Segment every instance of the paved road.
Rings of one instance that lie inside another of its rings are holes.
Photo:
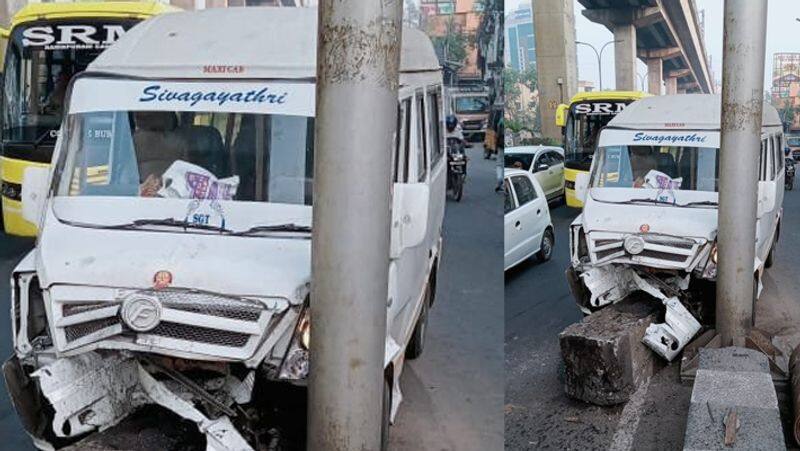
[[[483,160],[480,146],[468,150],[470,169],[463,200],[459,203],[448,201],[445,222],[444,252],[436,304],[431,312],[426,347],[422,356],[406,366],[402,381],[404,400],[391,433],[391,448],[399,450],[501,450],[503,445],[503,421],[501,413],[503,401],[502,318],[502,224],[501,197],[493,191],[495,180],[495,161]],[[33,449],[22,430],[4,389],[0,389],[0,450],[18,450]],[[32,245],[31,241],[0,236],[0,302],[8,303],[8,274]],[[8,356],[11,352],[10,325],[7,307],[0,309],[0,356]]]
[[[505,436],[508,449],[557,449],[581,450],[604,449],[681,449],[691,388],[678,383],[679,364],[668,365],[652,379],[648,387],[639,391],[628,405],[602,408],[570,399],[563,392],[563,366],[559,352],[557,335],[569,324],[581,320],[582,315],[574,304],[564,277],[564,270],[569,265],[568,226],[579,211],[562,206],[550,208],[556,232],[556,246],[553,260],[542,265],[530,260],[505,274],[505,363],[506,375]],[[757,307],[757,327],[780,336],[793,345],[800,341],[800,302],[794,294],[800,290],[796,269],[800,263],[800,223],[800,192],[786,192],[784,204],[784,219],[777,261],[764,277],[764,291]]]
[[[444,229],[444,253],[436,304],[431,312],[426,349],[421,358],[405,367],[402,383],[405,399],[391,431],[391,449],[412,450],[501,450],[503,446],[503,370],[502,347],[503,334],[502,235],[502,197],[493,191],[496,181],[495,160],[483,160],[481,147],[469,149],[469,174],[461,203],[448,201]]]

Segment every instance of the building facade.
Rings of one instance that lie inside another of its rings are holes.
[[[478,66],[478,50],[476,44],[476,38],[483,14],[485,6],[484,0],[420,0],[420,10],[422,17],[422,26],[428,35],[435,39],[460,34],[466,36],[466,56],[463,62],[459,60],[457,72],[460,77],[481,77],[481,72]],[[448,58],[438,46],[436,50],[443,62],[447,62]]]
[[[520,72],[525,70],[536,63],[534,29],[532,11],[530,5],[521,5],[518,9],[506,15],[505,22],[505,29],[506,51],[504,57],[506,66]]]

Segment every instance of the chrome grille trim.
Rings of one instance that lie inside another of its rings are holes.
[[[166,354],[171,352],[198,354],[199,358],[206,357],[215,357],[233,360],[245,360],[253,355],[277,312],[259,301],[203,292],[173,289],[169,290],[118,290],[115,299],[99,301],[53,299],[54,331],[56,348],[63,353],[91,344],[100,348],[118,348],[122,342],[129,348]],[[161,303],[160,322],[155,328],[146,332],[137,332],[129,328],[119,315],[124,300],[133,295],[151,296]]]
[[[590,257],[593,264],[605,264],[610,262],[639,264],[661,268],[674,269],[688,269],[691,265],[700,248],[704,244],[704,240],[653,234],[628,234],[601,232],[589,232],[587,236]],[[632,235],[640,236],[644,241],[644,249],[640,254],[634,255],[628,254],[624,247],[625,238]]]

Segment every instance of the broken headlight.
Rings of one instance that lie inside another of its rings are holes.
[[[290,344],[281,366],[278,378],[284,380],[296,380],[305,379],[308,374],[308,365],[310,337],[310,310],[307,303],[303,308],[298,319]]]
[[[718,259],[717,244],[713,243],[706,265],[702,273],[702,278],[707,279],[712,279],[712,280],[716,278],[717,264]]]

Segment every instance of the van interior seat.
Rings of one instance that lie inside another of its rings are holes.
[[[678,177],[677,165],[674,156],[670,153],[663,153],[659,152],[658,155],[657,166],[657,170],[668,175],[669,177],[674,178]]]
[[[168,167],[176,160],[186,158],[187,152],[187,143],[185,137],[177,132],[178,119],[176,114],[172,112],[155,111],[151,112],[134,112],[134,120],[135,130],[133,134],[133,140],[138,162],[140,182],[144,181],[149,175],[162,176]]]
[[[242,200],[251,201],[255,200],[255,174],[256,152],[255,145],[256,143],[255,116],[247,114],[242,116],[239,132],[234,140],[232,148],[234,156],[235,167],[233,175],[240,175],[240,183],[237,192],[236,200]]]
[[[221,133],[214,126],[200,125],[188,125],[181,127],[181,132],[184,136],[188,145],[188,153],[187,157],[188,161],[204,168],[212,173],[218,178],[222,178],[228,176],[228,156],[226,152]]]

